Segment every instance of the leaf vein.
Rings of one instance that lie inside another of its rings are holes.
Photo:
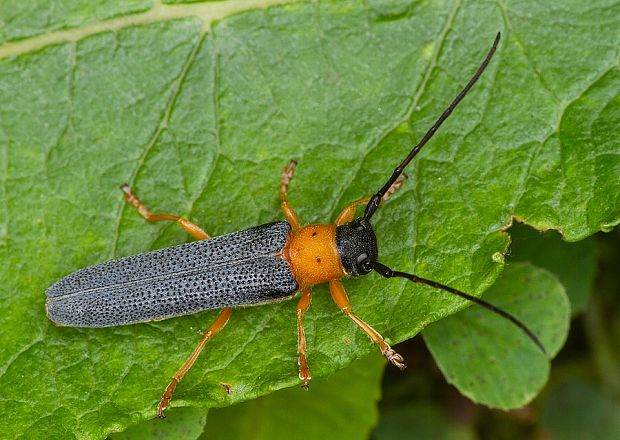
[[[525,59],[531,67],[534,74],[539,79],[540,83],[549,93],[557,104],[561,103],[561,100],[548,84],[535,62],[531,58],[522,42],[513,27],[505,6],[502,0],[496,0],[502,14],[505,23],[512,35],[515,43],[520,49]]]
[[[145,164],[147,156],[157,143],[157,141],[166,128],[175,103],[181,91],[184,80],[191,66],[195,60],[205,34],[198,36],[198,39],[191,50],[186,61],[183,66],[178,78],[172,84],[172,90],[171,95],[161,117],[159,124],[141,156],[130,177],[127,183],[132,187],[140,170]],[[118,210],[115,222],[114,234],[110,247],[109,258],[113,258],[116,256],[120,234],[121,218],[127,204],[122,202]]]
[[[409,120],[414,110],[418,105],[429,83],[433,71],[437,64],[441,52],[445,44],[449,32],[453,24],[461,5],[461,0],[456,0],[452,3],[452,7],[443,28],[438,36],[439,42],[434,51],[424,77],[403,120],[398,123],[392,130],[405,121]],[[419,174],[419,167],[414,165],[413,172],[411,181],[413,197],[413,218],[418,219],[419,208],[421,207],[418,180]],[[387,322],[392,322],[393,318],[401,303],[404,292],[407,288],[406,283],[402,283],[402,288],[398,290],[395,302]],[[416,244],[418,240],[417,234],[418,228],[412,227],[411,235],[412,239],[411,253],[412,271],[415,272],[416,256]],[[383,135],[381,141],[388,136],[389,132]]]

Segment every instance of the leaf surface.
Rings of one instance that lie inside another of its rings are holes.
[[[59,278],[84,266],[188,240],[176,225],[148,224],[122,201],[119,184],[129,182],[151,209],[185,215],[215,236],[281,218],[277,193],[280,169],[293,157],[300,162],[289,197],[304,222],[330,222],[348,202],[376,191],[408,149],[431,124],[479,64],[498,29],[504,34],[498,53],[480,82],[408,170],[409,182],[373,217],[383,262],[478,295],[497,278],[509,240],[504,230],[514,215],[538,228],[556,228],[573,241],[620,222],[619,97],[620,2],[610,1],[596,7],[580,2],[418,2],[394,1],[295,3],[244,12],[216,21],[204,4],[165,6],[139,3],[107,2],[97,14],[89,14],[85,2],[43,24],[39,13],[3,16],[0,74],[0,343],[0,413],[0,429],[8,437],[100,438],[154,415],[154,407],[166,383],[200,338],[200,333],[215,317],[214,311],[166,321],[102,330],[56,328],[45,318],[45,289]],[[209,346],[175,394],[174,406],[223,406],[297,384],[295,306],[294,302],[235,311],[227,328]],[[408,339],[430,323],[461,309],[464,303],[421,287],[373,276],[345,282],[355,311],[393,342]],[[327,375],[377,348],[332,304],[324,287],[317,287],[306,321],[310,364],[315,377]],[[255,7],[259,2],[216,2],[236,10]],[[221,383],[233,386],[229,396]]]

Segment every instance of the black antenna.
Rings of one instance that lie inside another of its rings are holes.
[[[405,278],[415,283],[420,283],[452,293],[477,304],[509,320],[524,332],[538,347],[546,355],[546,350],[538,338],[527,326],[512,315],[481,299],[458,290],[431,280],[425,279],[412,274],[392,270],[386,266],[375,261],[372,268],[381,275],[387,278],[400,277]]]
[[[405,168],[423,147],[432,137],[444,121],[449,117],[452,112],[469,91],[484,71],[489,63],[497,48],[501,35],[498,31],[493,44],[486,57],[475,73],[466,85],[426,133],[417,145],[415,145],[403,162],[395,169],[392,175],[384,185],[370,200],[366,207],[364,215],[364,220],[370,220],[380,204],[382,198],[392,185],[403,172]]]

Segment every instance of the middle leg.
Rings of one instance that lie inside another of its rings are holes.
[[[306,340],[303,325],[303,316],[310,306],[311,300],[311,288],[308,287],[303,290],[296,309],[298,334],[298,355],[299,377],[303,382],[302,387],[307,390],[311,375],[306,358]]]

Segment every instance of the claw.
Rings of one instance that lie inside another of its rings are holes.
[[[169,385],[166,388],[158,405],[157,410],[157,418],[165,418],[164,412],[169,405],[173,394],[178,382],[177,378],[173,378]]]
[[[311,376],[304,356],[303,360],[300,356],[300,368],[299,379],[303,381],[303,383],[301,386],[304,390],[308,391],[309,387],[309,381],[311,380]]]
[[[157,417],[161,419],[165,418],[165,416],[164,412],[166,409],[168,405],[168,402],[164,402],[164,399],[163,399],[159,402],[157,410]]]
[[[388,345],[388,347],[383,353],[386,358],[395,366],[401,370],[403,370],[407,367],[405,363],[404,362],[404,358],[390,347]]]
[[[297,161],[293,160],[291,160],[287,166],[282,170],[281,177],[281,184],[287,186],[288,186],[293,176],[294,172],[295,169],[297,165]]]

